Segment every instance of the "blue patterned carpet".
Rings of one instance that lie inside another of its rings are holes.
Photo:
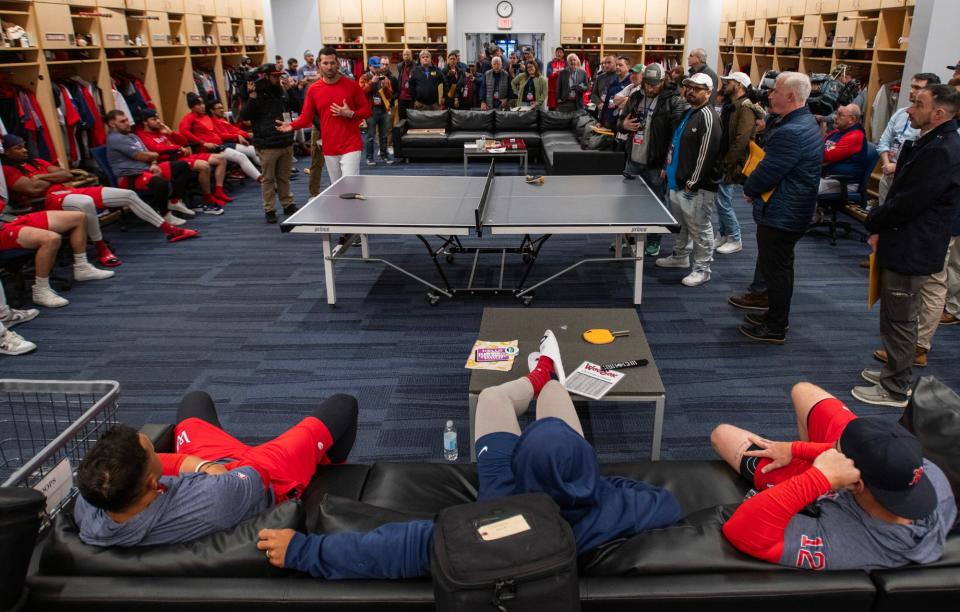
[[[45,309],[40,317],[16,330],[41,346],[32,356],[2,357],[3,378],[115,379],[121,382],[121,417],[132,425],[170,421],[181,394],[198,388],[215,396],[225,428],[244,439],[263,439],[281,432],[321,398],[336,392],[354,393],[360,400],[360,430],[351,460],[440,460],[441,430],[446,419],[454,419],[466,440],[468,371],[462,365],[475,338],[483,306],[516,306],[513,298],[490,296],[444,301],[435,308],[427,304],[423,287],[380,265],[348,264],[340,268],[337,306],[325,304],[319,239],[287,234],[263,222],[257,185],[246,185],[223,217],[200,217],[188,226],[202,230],[203,238],[168,246],[154,229],[138,223],[124,233],[114,226],[105,233],[124,263],[113,280],[78,285],[66,295],[72,304],[60,310]],[[726,304],[727,296],[744,291],[751,278],[756,250],[748,206],[739,200],[736,208],[744,227],[746,249],[739,254],[717,257],[711,283],[693,290],[679,285],[683,271],[658,269],[648,260],[640,316],[668,391],[662,456],[672,459],[711,457],[708,436],[713,425],[726,420],[780,439],[794,435],[788,390],[795,381],[813,381],[842,397],[857,413],[899,416],[898,410],[864,407],[849,396],[863,366],[876,366],[869,353],[879,346],[877,312],[865,309],[867,271],[857,266],[867,247],[853,239],[832,248],[825,239],[808,237],[800,242],[791,333],[784,347],[748,343],[735,330],[743,314]],[[537,292],[538,307],[625,307],[631,303],[632,271],[626,266],[587,266]],[[593,405],[584,414],[600,457],[607,461],[648,457],[652,424],[650,404],[635,406]],[[534,273],[539,279],[578,256],[607,254],[607,240],[556,236],[547,245]],[[923,370],[960,389],[960,328],[942,328],[936,336],[930,366]],[[374,250],[432,278],[433,271],[416,238],[375,237]],[[460,162],[363,167],[363,174],[423,174],[423,186],[463,172]],[[306,202],[307,176],[293,182],[299,204]],[[469,271],[465,257],[451,267],[462,280]],[[478,163],[470,169],[480,175],[485,168]]]

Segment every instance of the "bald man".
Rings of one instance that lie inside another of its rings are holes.
[[[837,108],[834,130],[825,135],[822,176],[843,175],[858,177],[857,181],[849,184],[848,189],[852,192],[859,188],[859,178],[866,172],[867,154],[867,141],[861,121],[861,110],[855,103]],[[840,183],[836,179],[821,178],[819,189],[820,195],[840,192]]]

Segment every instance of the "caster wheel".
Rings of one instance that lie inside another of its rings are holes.
[[[445,257],[447,263],[451,264],[454,262],[455,258],[453,254],[451,253],[447,253]]]
[[[432,306],[436,306],[440,300],[440,296],[436,294],[428,293],[426,297],[428,302]]]

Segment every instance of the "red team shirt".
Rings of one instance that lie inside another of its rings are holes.
[[[43,159],[32,159],[18,166],[7,164],[3,165],[4,178],[8,187],[11,200],[17,204],[29,203],[31,197],[17,194],[13,188],[17,182],[23,178],[32,178],[37,175],[50,173],[47,168],[54,167],[59,170],[59,166]],[[62,202],[65,197],[72,194],[82,194],[92,197],[98,209],[103,209],[102,192],[102,187],[92,187],[74,188],[59,184],[52,184],[47,190],[44,202],[44,208],[48,210],[62,210]]]
[[[321,80],[314,83],[307,89],[302,112],[292,125],[295,130],[311,127],[315,115],[319,116],[320,126],[323,137],[323,151],[325,156],[336,156],[362,150],[360,127],[361,120],[371,117],[371,109],[366,96],[356,81],[342,76],[332,85]],[[344,100],[355,113],[351,118],[339,117],[332,114],[331,104],[343,104]]]

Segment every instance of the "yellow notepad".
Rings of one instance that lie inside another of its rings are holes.
[[[749,146],[749,156],[744,165],[742,172],[745,176],[749,176],[756,168],[765,157],[765,153],[761,147],[754,141],[750,141]],[[769,201],[775,189],[775,188],[761,195],[762,200],[765,202]]]
[[[869,254],[869,277],[868,300],[868,308],[871,308],[879,300],[881,291],[881,272],[877,262],[876,253]]]

